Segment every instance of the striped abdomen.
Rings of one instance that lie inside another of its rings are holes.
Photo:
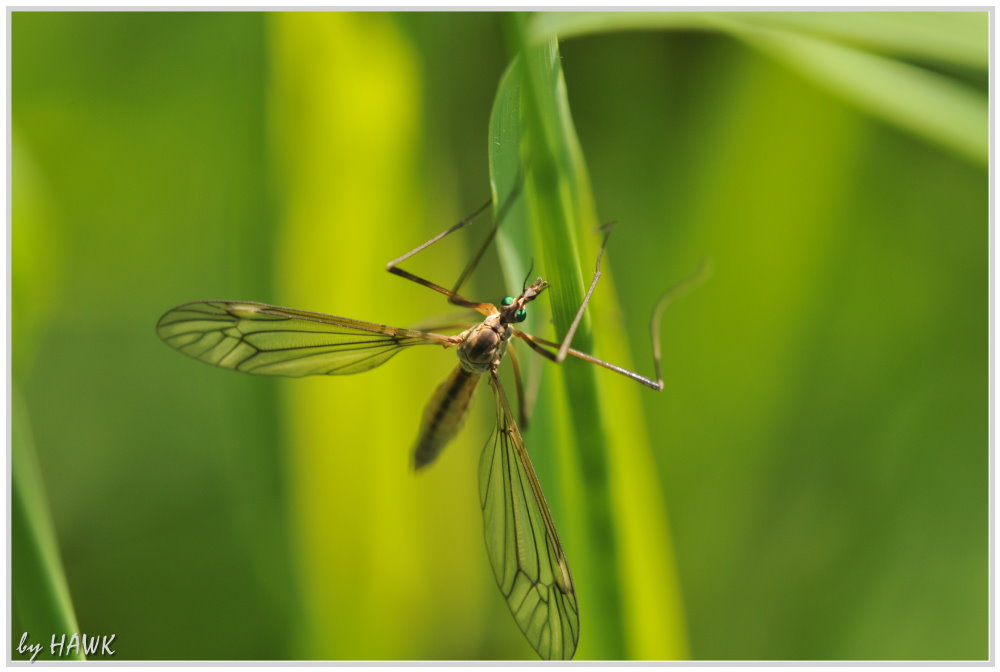
[[[460,364],[437,389],[426,408],[414,453],[414,468],[419,469],[431,463],[445,446],[457,433],[461,427],[481,374],[468,372]]]

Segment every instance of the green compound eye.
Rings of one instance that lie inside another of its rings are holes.
[[[522,322],[527,318],[527,313],[525,309],[521,309],[515,313],[515,317],[514,318],[516,322]]]
[[[510,306],[514,301],[513,297],[508,296],[503,298],[501,302],[503,306]]]

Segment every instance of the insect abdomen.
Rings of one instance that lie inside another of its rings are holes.
[[[457,433],[461,427],[481,374],[466,371],[460,364],[437,389],[426,407],[414,452],[414,468],[419,469],[431,463],[445,446]]]

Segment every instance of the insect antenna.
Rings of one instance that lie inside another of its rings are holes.
[[[522,295],[526,291],[528,284],[528,280],[531,276],[533,272],[533,264],[534,262],[532,258],[526,275],[522,283]]]

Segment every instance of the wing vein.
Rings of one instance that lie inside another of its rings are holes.
[[[499,380],[494,372],[490,374],[490,384],[494,391],[497,424],[484,447],[479,471],[486,545],[497,583],[519,628],[539,655],[546,659],[572,659],[579,637],[579,612],[573,584],[551,515]]]

